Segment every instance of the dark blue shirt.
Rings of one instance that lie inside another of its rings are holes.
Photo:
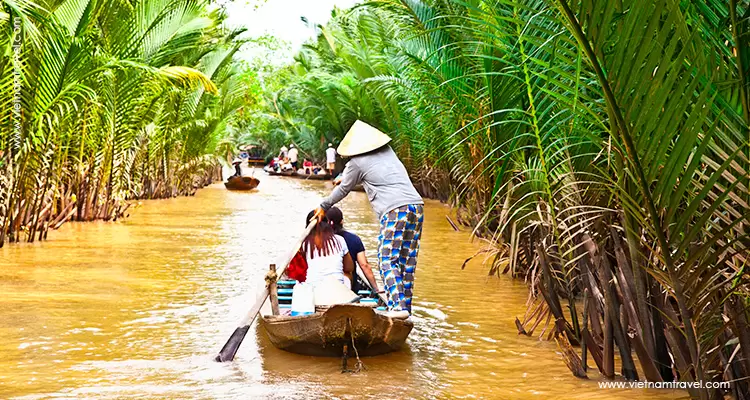
[[[368,289],[367,285],[359,282],[358,275],[356,272],[356,268],[361,268],[357,262],[357,256],[360,252],[364,252],[365,250],[364,246],[361,240],[356,234],[343,230],[337,233],[343,237],[349,250],[349,253],[354,263],[355,270],[353,274],[352,285],[352,289],[356,294],[359,290]]]

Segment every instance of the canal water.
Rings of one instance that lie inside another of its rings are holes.
[[[415,288],[414,329],[403,352],[363,360],[367,370],[358,374],[341,374],[341,360],[294,355],[274,348],[256,323],[231,364],[211,361],[255,299],[269,265],[284,252],[303,230],[305,216],[331,188],[329,183],[262,176],[257,192],[228,192],[219,184],[201,190],[193,197],[141,202],[126,219],[113,223],[68,223],[44,242],[6,246],[0,250],[0,399],[138,399],[365,398],[630,399],[685,397],[684,391],[599,389],[595,372],[590,380],[575,379],[566,368],[554,343],[518,335],[513,320],[523,316],[528,292],[523,282],[488,276],[479,259],[461,270],[462,263],[480,248],[465,231],[455,232],[445,220],[448,208],[438,202],[427,201],[424,231]],[[378,224],[364,193],[353,193],[341,203],[347,227],[362,237],[373,262]]]

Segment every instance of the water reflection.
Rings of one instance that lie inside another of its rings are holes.
[[[144,202],[129,218],[116,223],[69,224],[42,243],[5,246],[0,252],[0,398],[77,398],[110,399],[153,397],[170,399],[297,398],[526,398],[535,395],[547,398],[599,398],[674,397],[681,394],[667,391],[600,391],[595,382],[573,379],[551,343],[516,335],[513,318],[523,314],[527,292],[522,282],[487,277],[477,262],[461,272],[460,264],[477,250],[465,232],[454,232],[444,219],[447,207],[429,201],[415,294],[415,327],[405,351],[364,360],[367,371],[356,375],[340,373],[340,360],[294,355],[274,348],[262,332],[249,333],[234,363],[221,364],[210,361],[252,303],[268,266],[302,230],[305,216],[330,189],[327,183],[262,177],[258,190],[251,193],[228,192],[220,184],[199,191],[196,197]],[[354,193],[342,203],[346,226],[362,236],[372,261],[376,247],[377,223],[364,194]]]

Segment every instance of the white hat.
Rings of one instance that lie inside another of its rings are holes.
[[[328,147],[332,147],[333,146],[331,142],[330,144],[329,142]]]
[[[314,300],[316,306],[328,306],[336,304],[341,304],[350,303],[359,297],[352,291],[346,285],[335,279],[328,279],[314,286]]]
[[[387,144],[391,141],[390,137],[384,133],[361,120],[357,120],[349,130],[337,149],[337,151],[341,156],[349,157],[365,153],[379,148]]]
[[[294,148],[295,147],[294,144],[290,144],[290,148]]]

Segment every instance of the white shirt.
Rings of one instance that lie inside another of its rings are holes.
[[[335,163],[336,161],[336,150],[332,147],[330,147],[326,149],[327,164],[328,163]]]
[[[349,251],[343,237],[335,234],[335,238],[340,246],[334,247],[333,252],[327,256],[322,256],[317,250],[314,258],[311,257],[311,249],[306,256],[308,265],[306,282],[314,286],[323,282],[328,279],[334,278],[342,283],[346,283],[343,268],[343,258]]]
[[[298,161],[298,151],[296,147],[295,148],[291,148],[288,153],[288,157],[291,163],[292,162],[293,163]]]

